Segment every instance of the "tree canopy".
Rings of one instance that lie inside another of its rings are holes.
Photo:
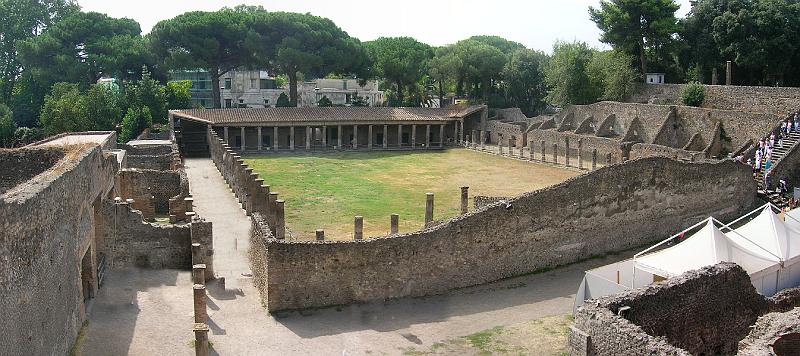
[[[404,103],[404,91],[419,80],[425,74],[428,62],[433,56],[433,49],[428,45],[409,37],[382,37],[373,41],[365,42],[364,45],[373,64],[373,75],[384,79],[393,85],[400,106]]]

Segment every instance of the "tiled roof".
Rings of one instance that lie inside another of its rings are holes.
[[[466,116],[480,110],[484,106],[452,106],[444,109],[436,108],[402,108],[380,107],[314,107],[292,108],[245,108],[177,110],[173,112],[176,116],[208,122],[212,124],[252,124],[268,122],[302,122],[339,121],[446,121]]]

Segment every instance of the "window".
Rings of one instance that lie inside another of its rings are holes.
[[[232,99],[225,99],[225,107],[227,108],[231,108],[232,106]]]
[[[346,94],[346,103],[349,103],[347,104],[351,103],[352,98],[351,94]]]
[[[204,107],[205,109],[206,105],[206,101],[205,99],[201,99],[200,102],[200,106]]]
[[[244,102],[244,100],[243,99],[239,99],[239,104],[243,104]]]
[[[230,90],[232,86],[232,79],[230,78],[225,78],[224,85],[224,89]]]
[[[268,79],[260,79],[260,89],[275,89],[275,85],[270,85],[273,83]]]

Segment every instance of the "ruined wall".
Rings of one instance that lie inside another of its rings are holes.
[[[0,149],[0,193],[4,193],[7,190],[29,180],[39,174],[49,169],[64,157],[64,150],[59,148],[27,148],[18,150],[10,150]]]
[[[172,158],[172,154],[152,155],[131,155],[127,155],[127,167],[132,168],[156,170],[167,170],[171,169]]]
[[[0,355],[66,355],[80,330],[84,317],[83,294],[80,275],[81,258],[88,249],[95,258],[95,224],[93,203],[112,188],[117,160],[111,155],[105,155],[99,147],[82,146],[77,149],[68,148],[65,157],[51,170],[38,176],[26,186],[3,193],[0,197],[0,287],[0,303],[3,307],[3,321],[0,325]]]
[[[787,355],[796,355],[800,354],[800,307],[783,313],[773,313],[767,314],[759,318],[746,338],[741,341],[738,346],[740,355],[757,356],[761,356],[776,355],[780,356]]]
[[[487,120],[486,130],[489,131],[489,143],[498,144],[501,140],[504,147],[508,147],[508,139],[515,138],[515,147],[524,147],[526,143],[525,127],[520,124],[507,123],[496,120]],[[465,134],[472,134],[468,132]]]
[[[597,160],[598,164],[606,164],[607,155],[611,153],[611,163],[621,163],[626,153],[619,141],[610,138],[582,135],[569,132],[559,132],[555,130],[530,130],[527,135],[530,147],[533,147],[536,159],[540,159],[542,150],[541,145],[541,141],[545,141],[545,152],[547,161],[551,161],[553,150],[553,143],[557,144],[559,162],[564,163],[565,157],[566,141],[569,140],[570,144],[570,149],[571,165],[577,166],[578,148],[578,139],[582,140],[581,154],[584,160],[584,167],[591,164],[592,152],[595,148],[598,152]]]
[[[473,197],[473,205],[475,210],[480,209],[486,206],[505,200],[509,200],[511,197],[498,197],[482,196],[478,195]]]
[[[738,215],[753,205],[756,187],[748,167],[731,161],[712,163],[682,163],[663,158],[648,158],[602,168],[556,185],[511,199],[510,206],[495,204],[472,213],[454,218],[428,229],[398,236],[373,238],[362,241],[282,241],[271,239],[251,244],[251,249],[264,249],[268,268],[267,307],[271,311],[312,307],[442,293],[450,289],[479,284],[570,263],[590,257],[639,246],[665,238],[678,229],[693,224],[712,214],[724,220]]]
[[[756,291],[746,272],[735,263],[722,263],[683,274],[649,286],[590,301],[579,307],[575,315],[575,325],[570,329],[569,343],[572,355],[657,354],[686,355],[690,354],[723,355],[735,354],[741,346],[740,341],[747,336],[759,316],[771,311],[784,311],[798,305],[797,292],[788,290],[776,298],[765,298]]]
[[[759,113],[767,113],[782,116],[800,109],[800,88],[790,87],[774,87],[705,85],[705,96],[704,107],[726,110],[738,110]],[[653,85],[641,84],[628,101],[636,103],[651,103],[681,105],[682,84],[667,84]]]
[[[178,225],[149,223],[144,221],[142,214],[124,202],[116,203],[106,200],[103,204],[104,219],[114,223],[104,224],[102,232],[108,252],[107,261],[113,268],[135,267],[142,268],[171,269],[190,269],[192,264],[191,246],[192,240],[189,224]]]
[[[695,152],[669,147],[660,145],[652,144],[637,143],[632,145],[629,154],[630,159],[634,159],[655,156],[667,157],[677,159],[693,161],[705,158],[705,154],[701,152]]]

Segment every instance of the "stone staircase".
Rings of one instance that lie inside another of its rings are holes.
[[[762,163],[761,171],[755,176],[758,187],[758,194],[766,200],[770,202],[777,207],[782,208],[788,205],[788,201],[779,195],[778,192],[770,187],[764,187],[765,159]],[[784,137],[783,146],[780,147],[776,144],[772,152],[772,168],[778,162],[800,142],[800,132],[791,132],[788,136]],[[772,187],[776,187],[780,177],[773,177],[771,179]]]

